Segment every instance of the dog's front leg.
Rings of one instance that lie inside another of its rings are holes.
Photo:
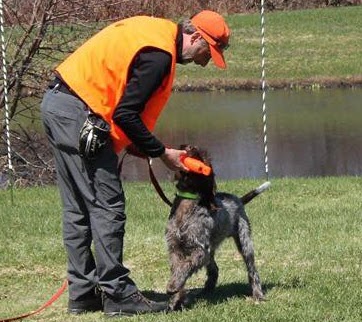
[[[180,281],[180,277],[185,268],[184,269],[185,263],[185,259],[184,255],[180,252],[173,250],[175,249],[169,249],[170,253],[169,256],[171,272],[171,276],[168,283],[166,288],[167,294],[172,295],[178,292],[182,285],[183,284],[177,283]]]
[[[174,294],[180,291],[184,286],[188,277],[190,274],[190,270],[191,266],[189,261],[179,261],[177,265],[172,264],[171,273],[171,277],[167,285],[167,293],[170,294]]]
[[[168,284],[167,289],[167,294],[173,294],[179,291],[185,285],[186,281],[190,276],[201,268],[206,264],[206,260],[209,260],[209,256],[205,256],[205,251],[201,248],[196,248],[190,256],[185,257],[175,254],[171,255],[171,269],[172,275]]]
[[[174,311],[181,310],[184,306],[185,301],[186,303],[186,292],[184,287],[186,282],[186,279],[182,277],[186,274],[183,272],[188,270],[188,264],[181,260],[180,261],[180,257],[173,253],[171,257],[171,277],[167,285],[167,294],[171,295],[169,302],[169,310]]]
[[[188,278],[199,269],[205,265],[205,260],[209,258],[205,253],[203,249],[199,248],[194,250],[192,254],[186,258],[175,255],[177,259],[172,262],[172,275],[169,282],[167,286],[167,293],[172,295],[169,306],[171,310],[178,310],[182,308],[186,303],[187,299],[186,292],[184,288]]]

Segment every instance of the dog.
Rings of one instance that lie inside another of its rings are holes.
[[[175,175],[177,183],[176,187],[178,191],[172,205],[166,229],[166,240],[169,256],[171,275],[167,285],[167,294],[170,295],[169,310],[174,311],[183,309],[187,303],[185,284],[188,278],[200,269],[205,267],[207,278],[202,292],[209,293],[215,288],[218,278],[218,267],[214,258],[216,249],[227,237],[233,237],[238,250],[242,256],[247,268],[249,284],[252,290],[252,296],[257,301],[263,300],[264,296],[259,275],[255,265],[254,253],[249,220],[243,206],[269,187],[271,183],[267,182],[240,198],[234,195],[223,192],[216,192],[216,183],[211,164],[206,152],[192,146],[181,146],[181,149],[185,149],[188,156],[201,161],[211,168],[211,173],[207,176],[198,173],[181,171]]]

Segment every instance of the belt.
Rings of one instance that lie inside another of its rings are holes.
[[[48,87],[49,89],[58,91],[68,95],[70,95],[78,99],[84,103],[84,109],[85,111],[89,111],[89,108],[87,104],[70,88],[60,77],[56,76],[55,76],[53,80],[49,83]]]
[[[50,83],[48,87],[50,88],[48,89],[55,89],[63,93],[74,96],[80,99],[78,95],[62,80],[58,77],[55,77]]]

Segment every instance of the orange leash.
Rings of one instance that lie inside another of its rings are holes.
[[[20,320],[39,313],[48,307],[60,297],[66,289],[69,281],[65,280],[62,285],[52,297],[44,304],[41,307],[34,311],[15,317],[11,318],[4,319],[0,320],[0,322],[8,322],[13,321]]]
[[[121,159],[118,166],[118,175],[121,176],[123,165],[124,160],[127,155],[129,154],[133,156],[138,157],[147,161],[149,170],[149,174],[151,182],[159,195],[164,202],[171,207],[172,206],[172,202],[166,196],[157,180],[152,168],[152,159],[147,157],[139,152],[137,152],[133,146],[129,146],[125,153]]]

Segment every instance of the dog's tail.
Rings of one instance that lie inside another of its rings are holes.
[[[256,188],[257,189],[252,190],[240,198],[241,202],[242,200],[243,205],[245,205],[257,196],[269,188],[271,184],[269,181],[268,181]]]

